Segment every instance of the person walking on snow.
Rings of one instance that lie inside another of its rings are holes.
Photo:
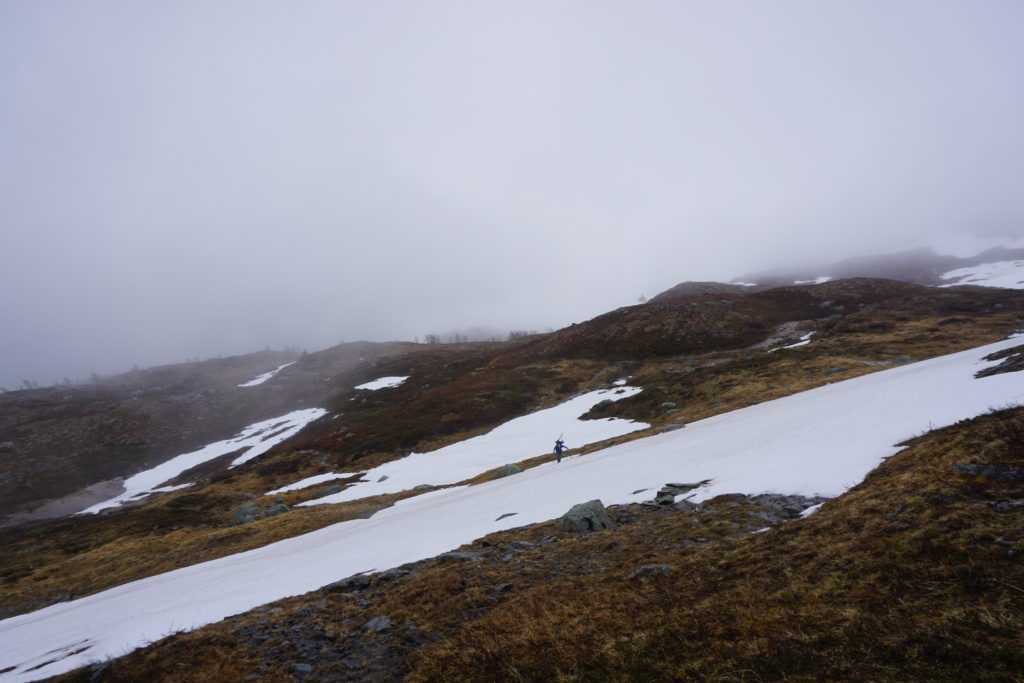
[[[556,452],[557,459],[556,461],[560,463],[563,451],[567,450],[567,448],[562,440],[558,439],[555,444],[554,449],[555,454]]]

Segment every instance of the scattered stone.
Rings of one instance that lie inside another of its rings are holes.
[[[389,478],[388,475],[383,475],[378,479],[378,483],[386,481]],[[407,457],[408,454],[404,454],[403,457]]]
[[[90,683],[100,680],[104,675],[109,667],[109,663],[108,661],[94,663],[89,670],[89,679]]]
[[[235,513],[230,525],[244,525],[255,521],[262,516],[259,508],[255,504],[249,503],[240,507]]]
[[[893,520],[907,508],[901,504],[896,508],[885,514],[884,518],[889,521]]]
[[[368,631],[379,632],[390,628],[392,624],[388,617],[381,615],[371,619],[365,624],[364,628]]]
[[[616,523],[611,519],[600,500],[595,499],[587,502],[575,505],[557,521],[556,526],[561,531],[576,531],[580,532],[600,530],[617,527]]]
[[[978,464],[958,464],[953,466],[953,472],[961,475],[970,476],[1002,483],[1011,483],[1024,482],[1024,468],[1002,465],[988,464],[990,465]]]
[[[520,473],[524,470],[513,464],[505,464],[494,472],[491,477],[492,480],[502,478]]]
[[[657,432],[669,432],[685,428],[686,424],[675,424],[663,425],[656,428]]]
[[[640,567],[632,571],[629,576],[630,579],[635,579],[656,576],[668,576],[672,571],[670,566],[662,564],[653,564]]]
[[[273,501],[276,504],[284,504],[285,502],[284,498],[279,496],[280,497],[275,497]]]
[[[304,674],[308,674],[313,672],[314,668],[312,665],[304,663],[292,663],[291,668],[298,673]]]
[[[499,516],[495,521],[499,521],[502,519],[512,516],[516,515],[518,513],[513,512],[511,513],[505,513]]]
[[[363,574],[357,574],[324,586],[328,591],[340,593],[346,593],[368,588],[371,582],[371,577]]]
[[[644,492],[648,489],[639,489],[634,491],[631,493],[634,495]]]
[[[823,373],[827,376],[830,376],[848,371],[848,368],[829,368]]]
[[[433,491],[436,487],[435,485],[425,484],[420,485],[414,486],[412,490],[417,491]]]
[[[518,549],[526,549],[534,547],[535,544],[531,542],[523,540],[515,540],[510,543],[510,547],[511,546]]]
[[[336,494],[342,492],[342,486],[338,485],[333,485],[319,490],[316,497],[323,497]]]
[[[397,568],[393,568],[377,574],[378,579],[384,581],[392,581],[413,573],[409,570]]]
[[[504,583],[496,586],[491,590],[498,593],[503,592],[507,592],[512,589],[513,585],[510,583]]]
[[[673,409],[678,408],[677,403],[670,401],[666,401],[661,404],[661,407],[667,409]]]
[[[474,561],[482,560],[482,556],[480,553],[460,551],[453,551],[440,554],[435,558],[439,561],[451,561],[455,562]]]
[[[289,511],[291,509],[286,505],[282,504],[278,504],[271,507],[267,509],[264,513],[266,517],[270,517],[277,516],[284,513]]]

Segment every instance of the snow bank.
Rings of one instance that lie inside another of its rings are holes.
[[[941,279],[954,281],[940,286],[947,287],[959,285],[974,285],[1015,289],[1024,289],[1024,260],[987,263],[953,270],[943,274]]]
[[[401,492],[423,484],[439,485],[456,483],[476,476],[487,470],[550,452],[559,435],[571,449],[646,428],[650,425],[621,419],[583,420],[577,419],[602,400],[620,400],[639,393],[642,389],[622,386],[613,389],[594,391],[574,398],[559,405],[514,419],[485,434],[428,453],[414,453],[403,459],[383,464],[366,472],[363,480],[336,494],[301,503],[308,506],[349,501],[369,496]]]
[[[231,463],[232,468],[266,452],[271,448],[294,435],[304,427],[326,413],[324,409],[314,408],[294,411],[283,416],[250,425],[234,438],[210,444],[196,451],[180,455],[155,467],[132,476],[124,482],[125,491],[116,497],[89,507],[77,514],[92,514],[153,493],[180,489],[191,484],[159,488],[161,484],[200,464],[237,451],[242,451]]]
[[[368,390],[376,390],[400,386],[404,381],[408,379],[408,376],[391,376],[389,377],[383,377],[354,387],[355,389]]]
[[[0,621],[0,672],[0,682],[33,680],[53,675],[148,644],[174,631],[194,628],[284,597],[303,593],[352,574],[383,569],[439,554],[491,532],[556,518],[576,503],[597,498],[610,505],[650,499],[665,482],[713,481],[692,492],[694,502],[730,492],[753,494],[771,492],[834,496],[862,480],[867,472],[900,449],[895,444],[924,431],[1024,399],[1024,381],[1014,372],[974,380],[973,373],[992,364],[979,359],[988,354],[1022,343],[1018,338],[955,354],[882,371],[696,422],[680,430],[622,444],[587,456],[550,463],[481,485],[446,489],[410,498],[365,520],[352,520],[260,548],[123,585],[99,594]],[[497,521],[505,513],[517,514]]]
[[[263,374],[248,382],[236,386],[242,387],[250,387],[259,385],[267,381],[273,377],[279,372],[285,368],[295,363],[294,361],[280,366],[275,369]]]

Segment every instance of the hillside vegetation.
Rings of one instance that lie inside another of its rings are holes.
[[[470,548],[484,558],[467,564],[428,561],[354,592],[319,591],[166,640],[73,680],[166,680],[390,680],[407,675],[416,680],[589,680],[697,677],[758,680],[797,677],[898,679],[902,669],[926,678],[944,669],[962,647],[964,665],[993,679],[1019,668],[1021,581],[1015,553],[1020,506],[999,503],[1024,498],[1012,485],[955,477],[952,464],[978,462],[1011,464],[1021,457],[1020,411],[1003,411],[917,440],[856,488],[812,516],[757,535],[749,531],[779,522],[758,501],[721,498],[695,509],[615,509],[620,528],[580,537],[540,524],[482,539]],[[269,497],[266,492],[311,475],[341,471],[338,482],[411,451],[426,452],[493,428],[509,419],[627,377],[642,393],[592,410],[588,418],[625,417],[651,423],[650,430],[618,438],[618,442],[850,377],[995,341],[1024,326],[1024,295],[1018,291],[970,287],[935,289],[891,281],[860,279],[755,292],[670,296],[550,333],[503,343],[348,345],[301,357],[265,387],[236,387],[287,359],[210,360],[205,368],[173,367],[171,389],[140,378],[110,382],[105,404],[72,395],[64,407],[54,389],[6,395],[4,428],[20,448],[17,457],[0,455],[0,483],[21,494],[23,505],[94,482],[81,466],[103,455],[90,445],[85,458],[54,459],[44,470],[50,487],[36,494],[22,444],[87,438],[70,426],[88,407],[106,420],[140,401],[149,419],[175,396],[198,395],[189,411],[142,429],[156,444],[157,434],[189,426],[188,447],[228,435],[205,430],[198,413],[233,404],[229,425],[272,416],[296,406],[325,406],[329,415],[261,457],[228,471],[222,461],[188,473],[189,489],[156,495],[102,515],[27,522],[0,528],[0,617],[12,616],[183,566],[229,555],[380,510],[417,491],[334,505],[294,507],[321,494],[319,486]],[[234,515],[244,503],[265,510],[284,503],[288,512],[237,526]],[[119,459],[99,476],[124,476],[157,459],[155,449],[146,459]],[[369,393],[353,387],[381,376],[409,376],[401,386]],[[311,642],[324,652],[313,670],[290,664],[310,661]],[[376,632],[362,627],[375,616],[387,616],[391,626]],[[653,563],[667,567],[631,579],[631,571]],[[540,453],[517,464],[526,468],[553,458]],[[969,575],[978,562],[999,581]],[[812,333],[807,345],[774,351]],[[1001,565],[984,559],[1002,551]]]

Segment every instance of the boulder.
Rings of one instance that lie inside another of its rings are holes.
[[[391,622],[388,617],[381,615],[382,616],[377,616],[371,619],[365,624],[364,628],[369,631],[379,632],[387,629],[391,627]]]
[[[440,554],[436,558],[437,560],[443,562],[445,561],[452,562],[477,561],[483,558],[482,557],[481,553],[452,551]]]
[[[284,504],[278,504],[269,508],[265,511],[264,516],[269,517],[277,516],[284,513],[289,511],[290,508]]]
[[[371,577],[363,574],[356,574],[325,586],[326,589],[332,592],[346,593],[367,588],[371,582]]]
[[[522,472],[524,470],[513,464],[506,464],[498,469],[492,474],[491,479],[498,479]]]
[[[600,530],[617,527],[616,523],[609,516],[603,504],[600,500],[595,499],[587,502],[575,505],[557,521],[556,525],[559,530],[566,531],[576,531],[580,532]]]
[[[241,525],[250,523],[255,521],[262,516],[260,509],[254,504],[250,503],[241,506],[235,513],[231,522],[232,525]]]
[[[342,487],[339,485],[333,485],[319,490],[317,493],[317,497],[323,497],[336,494],[342,492]]]
[[[414,491],[430,491],[435,490],[436,486],[428,484],[423,484],[412,487]]]
[[[997,482],[1008,483],[1024,482],[1024,468],[1012,466],[991,464],[958,464],[953,466],[953,472],[957,474],[984,479]]]

